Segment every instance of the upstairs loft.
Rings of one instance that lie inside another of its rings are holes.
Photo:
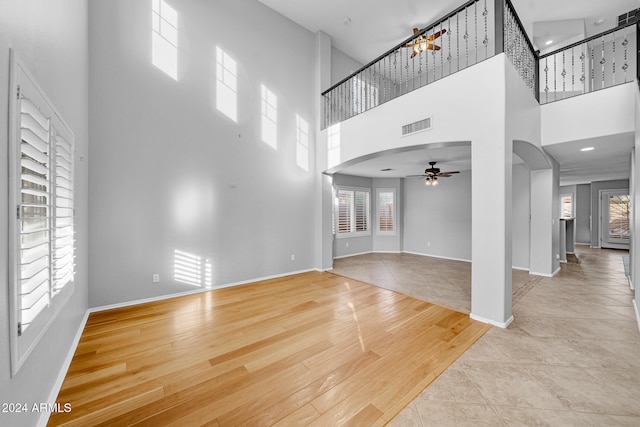
[[[519,82],[508,86],[521,85],[517,92],[509,93],[509,98],[521,92],[523,98],[512,102],[525,104],[525,109],[567,99],[633,82],[637,76],[637,23],[633,20],[612,29],[545,54],[534,49],[510,0],[472,0],[431,24],[325,91],[322,124],[327,133],[328,142],[329,168],[366,152],[373,152],[373,147],[363,150],[349,150],[347,134],[366,136],[368,132],[351,132],[349,128],[378,127],[379,120],[387,121],[389,111],[402,111],[405,118],[395,124],[390,136],[397,140],[413,132],[431,127],[433,117],[449,106],[464,120],[465,104],[474,105],[476,115],[486,115],[488,107],[506,84],[503,78],[484,74],[503,73],[500,66],[490,65],[500,54],[507,59],[508,74],[515,72]],[[611,96],[581,97],[581,102],[592,102],[595,110],[614,111],[620,108],[619,100]],[[344,122],[370,110],[366,126]],[[387,112],[372,112],[390,102]],[[614,108],[607,108],[602,102],[615,102]],[[341,134],[343,143],[336,143],[336,137]],[[440,119],[436,116],[436,125],[442,125]],[[369,134],[387,136],[378,131]],[[403,145],[405,141],[390,145]]]

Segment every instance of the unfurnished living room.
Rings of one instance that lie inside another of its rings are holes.
[[[213,0],[0,0],[0,201],[0,273],[4,278],[0,295],[0,425],[5,426],[449,426],[636,426],[640,424],[640,317],[635,286],[640,280],[640,211],[635,208],[640,192],[636,143],[640,141],[639,33],[640,1],[518,0],[365,1]]]

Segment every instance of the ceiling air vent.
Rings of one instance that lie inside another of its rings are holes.
[[[402,136],[406,136],[418,132],[431,129],[431,117],[409,124],[402,126]]]

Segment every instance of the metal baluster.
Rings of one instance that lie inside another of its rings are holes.
[[[418,76],[419,82],[419,87],[422,87],[421,77],[422,73],[422,54],[420,54],[419,56],[418,54],[419,64]]]
[[[442,55],[444,54],[444,50],[445,49],[441,48],[445,46],[440,47],[440,78],[444,78],[444,59]],[[444,37],[442,33],[442,20],[440,23],[440,41],[442,42],[444,41]],[[434,50],[436,46],[436,42],[434,39],[433,44],[433,45]]]
[[[616,32],[612,33],[613,39],[613,46],[612,44],[613,49],[613,53],[612,72],[612,85],[615,85],[616,61],[615,63],[616,57],[615,58],[616,48],[616,41],[615,43],[616,37]]]
[[[563,69],[561,74],[562,76],[562,81],[563,99],[564,99],[566,95],[566,83],[565,79],[566,75],[565,58],[565,51],[563,51],[562,54],[562,65]]]
[[[477,2],[478,1],[474,2],[474,36],[475,56],[475,62],[473,63],[478,63],[478,45],[477,40],[478,42],[477,29],[478,26],[477,21]]]
[[[406,73],[405,88],[405,93],[408,93],[409,89],[409,84],[408,86],[409,80],[409,55],[407,50],[405,50],[406,65],[405,66]]]
[[[485,32],[484,36],[483,43],[485,47],[485,59],[489,58],[488,57],[488,41],[489,43],[488,36],[488,13],[487,4],[486,0],[484,2],[483,18],[484,16],[484,32]]]
[[[572,70],[571,74],[572,78],[571,80],[572,88],[572,96],[575,92],[575,73],[574,69],[575,63],[574,49],[572,46],[571,51],[571,64]]]
[[[545,90],[544,88],[545,94],[545,102],[548,102],[548,94],[549,90],[548,81],[548,73],[549,69],[548,64],[548,57],[546,57],[545,60],[545,66],[544,70],[545,74]]]
[[[397,74],[397,56],[398,52],[397,49],[394,53],[394,62],[393,60],[394,68],[394,78],[393,82],[395,84],[393,85],[398,85]],[[394,98],[398,96],[397,92],[395,89],[397,87],[398,87],[399,90],[399,86],[398,86],[394,86],[394,94]]]
[[[553,56],[553,87],[554,97],[554,101],[557,100],[557,77],[556,60],[557,54]]]
[[[415,55],[412,59],[412,90],[415,90]],[[420,56],[420,52],[419,54],[416,56]]]
[[[604,65],[606,61],[605,56],[605,39],[606,38],[602,37],[602,57],[600,62],[601,66],[602,76],[602,80],[601,88],[602,90],[605,86],[605,69]]]
[[[433,72],[433,77],[434,83],[437,79],[436,73],[437,67],[436,57],[435,42],[435,25],[432,29],[432,44],[434,47],[431,51],[433,62],[433,67],[434,65]]]
[[[468,50],[468,40],[469,36],[468,31],[468,8],[465,8],[465,32],[464,36],[465,44],[466,67],[468,68],[469,64],[468,57],[469,59]]]
[[[625,84],[627,81],[627,70],[629,66],[628,65],[627,46],[629,42],[628,41],[627,37],[625,34],[625,38],[622,44],[624,48],[624,62],[622,68],[624,72],[625,78]]]
[[[594,53],[595,47],[592,47],[591,50],[591,74],[590,78],[591,82],[591,88],[589,89],[593,90],[594,88],[594,83],[595,75],[594,77],[595,72],[594,67],[595,69],[594,60]]]
[[[457,68],[456,72],[460,70],[460,63],[459,36],[459,19],[460,13],[459,13],[457,14],[456,15],[456,52],[457,64]]]
[[[448,54],[447,59],[449,66],[449,75],[451,75],[452,74],[451,63],[452,58],[451,53],[451,36],[452,32],[451,29],[450,16],[448,19]]]
[[[585,55],[584,48],[587,46],[583,44],[582,49],[581,55],[579,58],[581,61],[581,76],[580,80],[582,84],[582,92],[584,95],[586,87],[585,83],[586,79],[585,72],[585,61],[586,57]]]

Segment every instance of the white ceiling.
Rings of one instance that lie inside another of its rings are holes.
[[[424,28],[463,4],[465,0],[443,0],[427,2],[422,0],[317,0],[258,0],[312,32],[323,31],[331,37],[333,46],[363,64],[371,61],[409,37],[413,27]],[[537,48],[553,49],[561,47],[564,41],[573,41],[578,33],[589,36],[617,26],[617,16],[640,7],[640,0],[511,0],[527,32]],[[613,138],[558,144],[544,148],[561,163],[561,184],[565,185],[609,179],[615,179],[629,176],[629,155],[632,144],[632,136],[627,135]],[[339,171],[347,174],[376,177],[383,176],[403,176],[422,173],[430,160],[438,161],[438,168],[462,170],[471,168],[470,152],[468,148],[439,148],[425,150],[421,155],[402,153],[375,158]],[[585,153],[578,151],[584,145],[595,146],[595,151]],[[551,46],[537,46],[550,39],[555,40]],[[392,168],[394,171],[380,172],[383,168]],[[594,25],[597,20],[605,20],[601,25]],[[348,25],[344,24],[347,17],[350,21]]]

